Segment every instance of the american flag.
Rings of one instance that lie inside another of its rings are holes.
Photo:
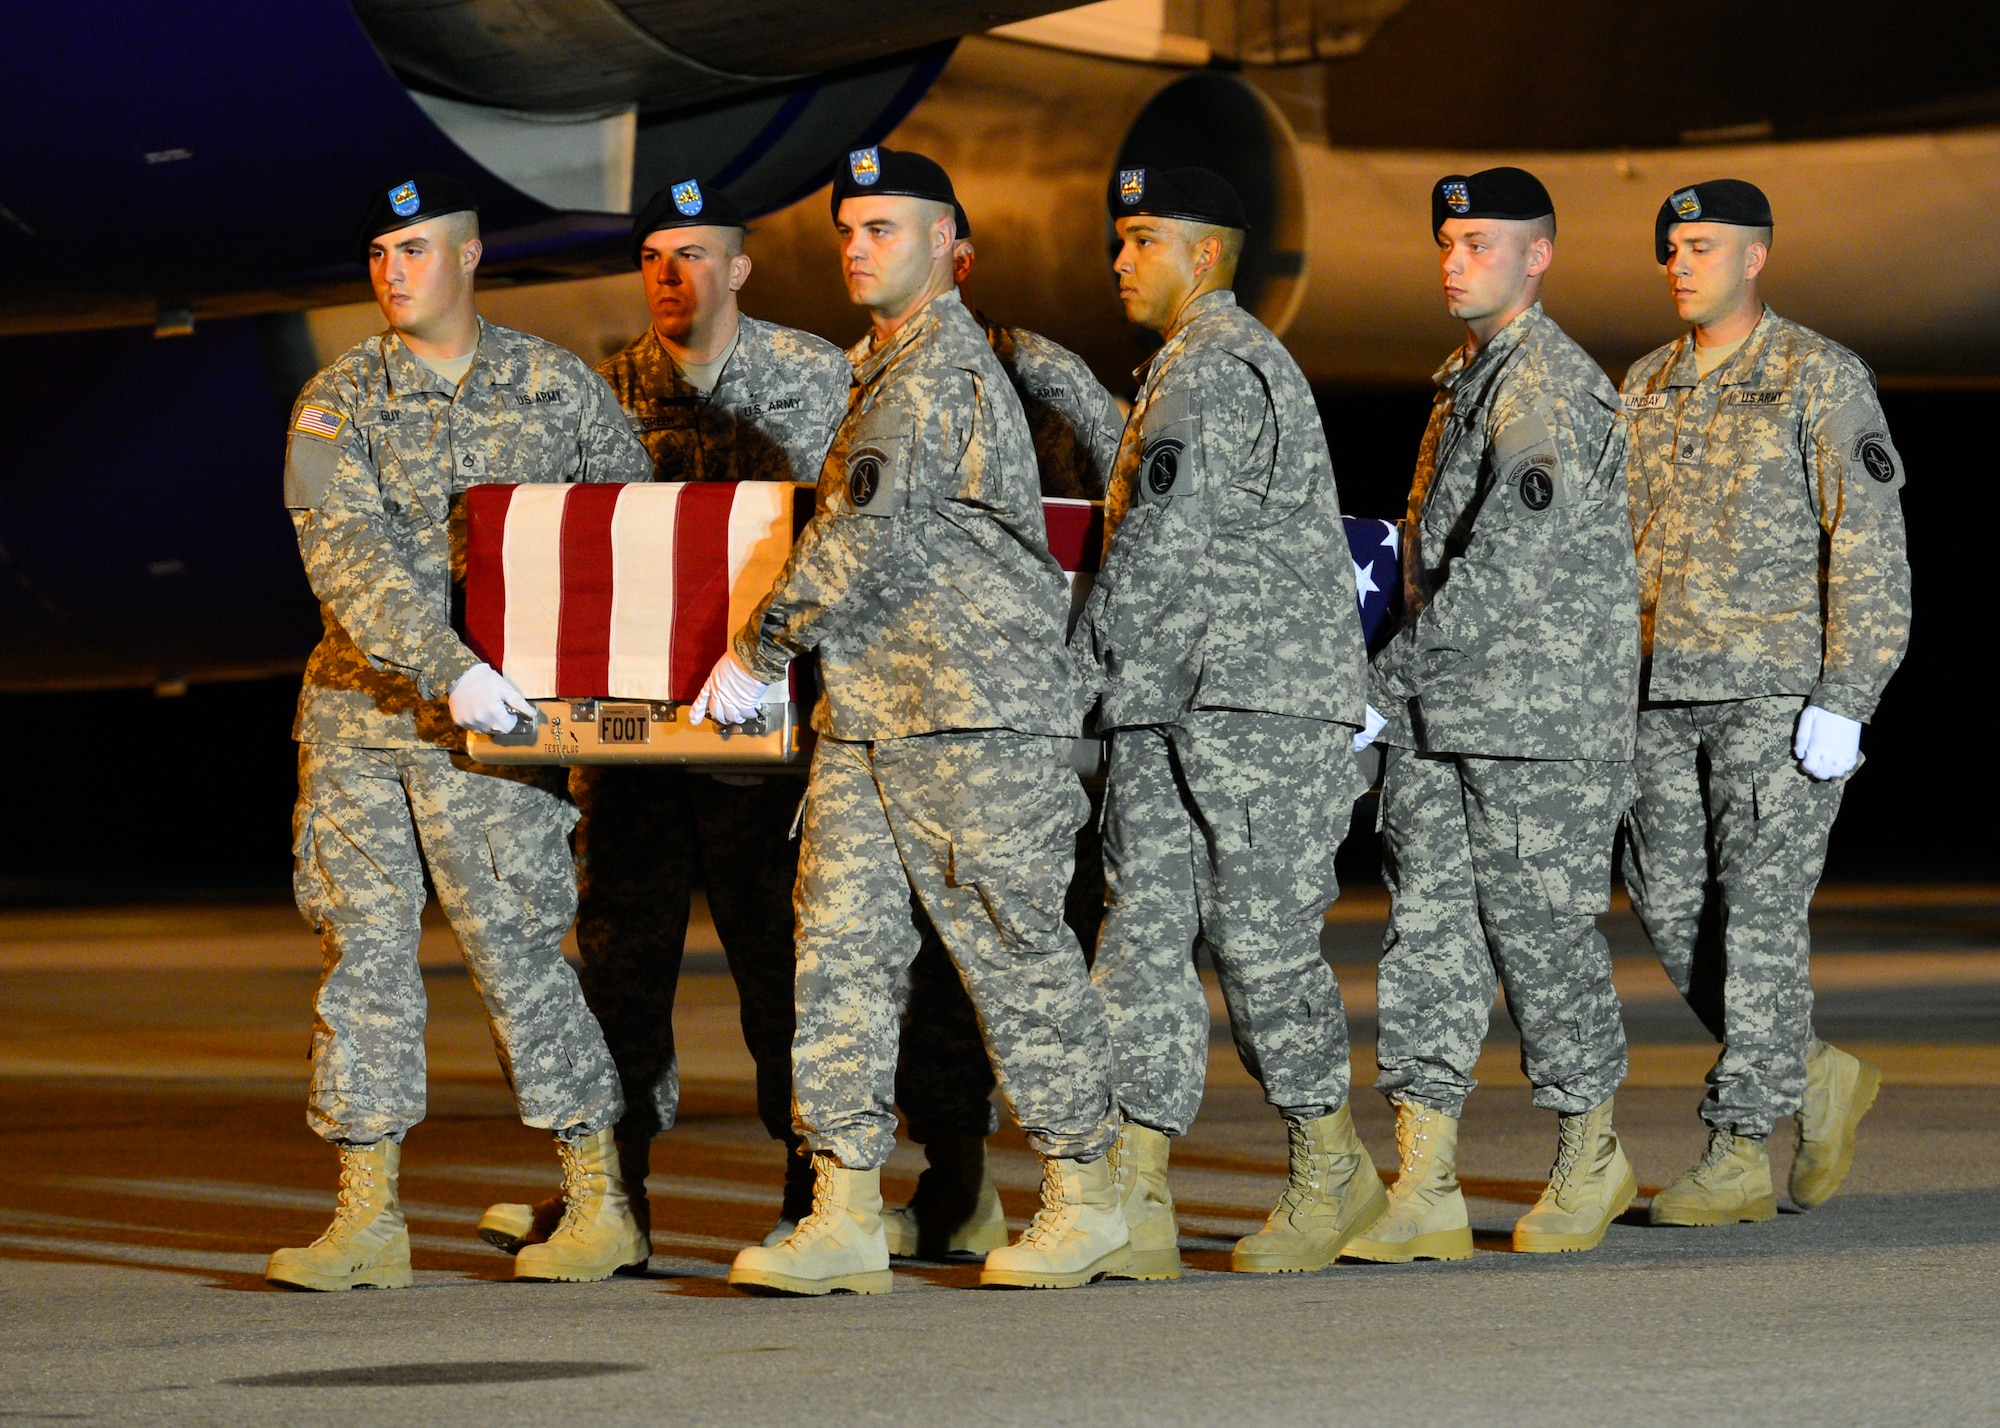
[[[346,420],[345,415],[317,406],[308,404],[302,406],[295,422],[295,430],[330,440],[337,438]]]
[[[1395,629],[1387,620],[1399,592],[1399,525],[1379,519],[1343,516],[1356,581],[1364,642],[1372,653]]]
[[[478,485],[467,490],[466,639],[472,650],[534,698],[621,698],[681,702],[693,700],[729,637],[766,595],[790,553],[795,530],[811,512],[813,488],[777,482]],[[770,697],[790,698],[786,681]]]

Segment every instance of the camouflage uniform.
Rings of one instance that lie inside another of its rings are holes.
[[[570,785],[584,816],[576,841],[581,898],[578,931],[586,994],[603,1027],[624,1085],[627,1108],[620,1135],[649,1138],[674,1125],[680,1094],[671,1022],[693,887],[703,885],[738,994],[742,1030],[756,1068],[759,1117],[772,1137],[790,1142],[793,942],[791,891],[796,877],[797,846],[790,835],[802,790],[791,777],[729,782],[678,768],[584,768],[573,770]],[[599,367],[651,457],[656,481],[814,480],[845,409],[851,370],[837,347],[815,336],[741,316],[735,345],[709,394],[691,385],[651,328]]]
[[[301,744],[295,883],[301,912],[321,931],[324,969],[316,1006],[309,1122],[326,1139],[360,1145],[400,1135],[424,1115],[424,992],[416,961],[426,865],[490,1014],[495,1042],[528,1125],[587,1134],[612,1123],[623,1110],[615,1070],[559,946],[575,909],[575,875],[565,840],[576,818],[556,775],[472,764],[445,705],[451,686],[479,662],[451,628],[453,596],[463,578],[460,492],[475,483],[641,480],[647,465],[604,383],[570,354],[542,340],[481,322],[476,359],[457,388],[421,363],[394,334],[362,342],[307,383],[294,410],[284,484],[308,579],[322,606],[325,635],[308,662],[294,734]]]
[[[1118,452],[1107,514],[1115,525],[1103,567],[1072,640],[1105,671],[1101,723],[1114,731],[1104,818],[1106,911],[1092,976],[1110,1014],[1123,1116],[1170,1135],[1184,1134],[1202,1099],[1209,1018],[1193,955],[1199,941],[1214,959],[1241,1061],[1285,1114],[1313,1120],[1346,1103],[1349,1041],[1338,987],[1318,948],[1324,910],[1338,897],[1333,861],[1358,784],[1349,744],[1362,715],[1363,658],[1355,586],[1328,450],[1307,381],[1273,335],[1223,291],[1197,297],[1148,369]]]
[[[1103,1010],[1088,988],[1080,950],[1060,915],[1085,800],[1066,759],[1086,699],[1086,682],[1062,646],[1066,599],[1062,574],[1047,550],[1027,423],[983,334],[954,292],[936,298],[856,366],[856,389],[821,479],[817,509],[762,610],[734,638],[735,653],[757,678],[775,680],[791,657],[817,650],[822,681],[796,898],[799,960],[794,1068],[796,1115],[811,1147],[857,1170],[882,1165],[893,1146],[897,1028],[922,911],[937,928],[972,998],[1010,1106],[1038,1151],[1060,1157],[1094,1159],[1115,1136]]]
[[[1574,1115],[1604,1102],[1622,1081],[1628,1061],[1607,947],[1594,922],[1608,906],[1612,837],[1629,797],[1638,669],[1637,589],[1622,498],[1629,425],[1609,380],[1536,304],[1469,358],[1463,348],[1445,363],[1413,481],[1405,529],[1404,626],[1373,660],[1370,701],[1389,718],[1380,819],[1392,912],[1378,979],[1380,1091],[1460,1116],[1487,1025],[1497,971],[1522,1037],[1522,1059],[1538,1106]]]
[[[940,1135],[988,1136],[999,1127],[990,1097],[996,1082],[980,1036],[978,1020],[940,939],[925,919],[922,948],[914,962],[896,1078],[896,1098],[913,1140],[923,1144]],[[974,313],[1022,403],[1033,439],[1042,496],[1101,499],[1117,453],[1123,420],[1117,404],[1079,356],[1027,329],[1001,327]],[[1090,958],[1103,914],[1103,866],[1100,828],[1102,789],[1086,791],[1091,800],[1089,816],[1077,833],[1075,866],[1066,895],[1064,917]],[[865,341],[850,356],[865,361],[868,345]]]
[[[1633,422],[1629,509],[1638,550],[1646,683],[1639,721],[1638,796],[1628,817],[1624,874],[1636,910],[1669,974],[1723,1048],[1700,1111],[1708,1124],[1759,1137],[1800,1104],[1811,1032],[1808,911],[1846,779],[1813,780],[1791,753],[1798,716],[1808,703],[1866,722],[1907,646],[1911,596],[1900,499],[1905,476],[1865,365],[1844,347],[1766,310],[1749,340],[1704,380],[1688,335],[1635,363],[1623,388]]]

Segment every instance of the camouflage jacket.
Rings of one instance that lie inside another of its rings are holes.
[[[381,748],[464,745],[443,700],[460,676],[480,662],[453,630],[454,603],[463,583],[462,491],[477,483],[645,481],[650,465],[604,381],[572,354],[546,341],[481,321],[475,360],[458,388],[420,362],[393,333],[373,337],[355,346],[307,383],[293,410],[283,485],[309,582],[321,605],[325,633],[308,662],[294,733],[300,741]]]
[[[1469,360],[1463,347],[1444,364],[1413,481],[1404,530],[1404,627],[1373,658],[1370,699],[1390,720],[1383,742],[1427,751],[1544,759],[1623,760],[1632,757],[1636,735],[1639,624],[1636,574],[1623,496],[1629,422],[1608,378],[1536,303]]]
[[[1699,381],[1691,333],[1643,358],[1630,369],[1623,389],[1633,425],[1629,512],[1638,550],[1644,647],[1649,659],[1647,698],[1660,701],[1733,699],[1761,695],[1805,695],[1816,705],[1857,720],[1868,721],[1906,649],[1911,617],[1911,589],[1900,498],[1905,476],[1866,366],[1846,348],[1767,310],[1747,342],[1706,379]]]
[[[709,394],[690,384],[651,328],[598,366],[630,419],[632,429],[653,459],[655,479],[663,481],[816,480],[831,439],[845,411],[851,372],[838,347],[810,334],[741,316],[736,344]]]
[[[733,638],[737,657],[762,680],[776,680],[788,659],[816,648],[824,694],[814,711],[815,728],[844,741],[904,737],[949,729],[1007,728],[1029,733],[1074,736],[1080,725],[1088,684],[1063,647],[1068,595],[1063,572],[1049,553],[1028,428],[1021,407],[980,328],[954,292],[937,297],[879,348],[868,344],[855,369],[848,408],[821,474],[816,509],[765,604]]]
[[[1120,444],[1109,499],[1110,534],[1103,567],[1071,642],[1104,671],[1103,726],[1169,723],[1195,708],[1241,709],[1358,725],[1362,722],[1364,660],[1353,565],[1344,535],[1330,455],[1309,385],[1278,339],[1223,290],[1197,298],[1149,366]]]
[[[1080,357],[1056,343],[1026,329],[999,327],[975,312],[995,354],[1021,400],[1031,430],[1043,496],[1100,500],[1105,494],[1125,421],[1117,403]]]

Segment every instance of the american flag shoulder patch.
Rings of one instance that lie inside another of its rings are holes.
[[[337,439],[346,425],[347,419],[343,414],[313,404],[306,404],[301,407],[292,429],[297,432],[329,440]]]

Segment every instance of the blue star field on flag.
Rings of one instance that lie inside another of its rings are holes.
[[[1400,589],[1398,556],[1399,530],[1395,522],[1344,515],[1343,519],[1352,560],[1359,599],[1359,610],[1365,642],[1371,652],[1378,647],[1378,632],[1384,641],[1394,630],[1386,622]]]

